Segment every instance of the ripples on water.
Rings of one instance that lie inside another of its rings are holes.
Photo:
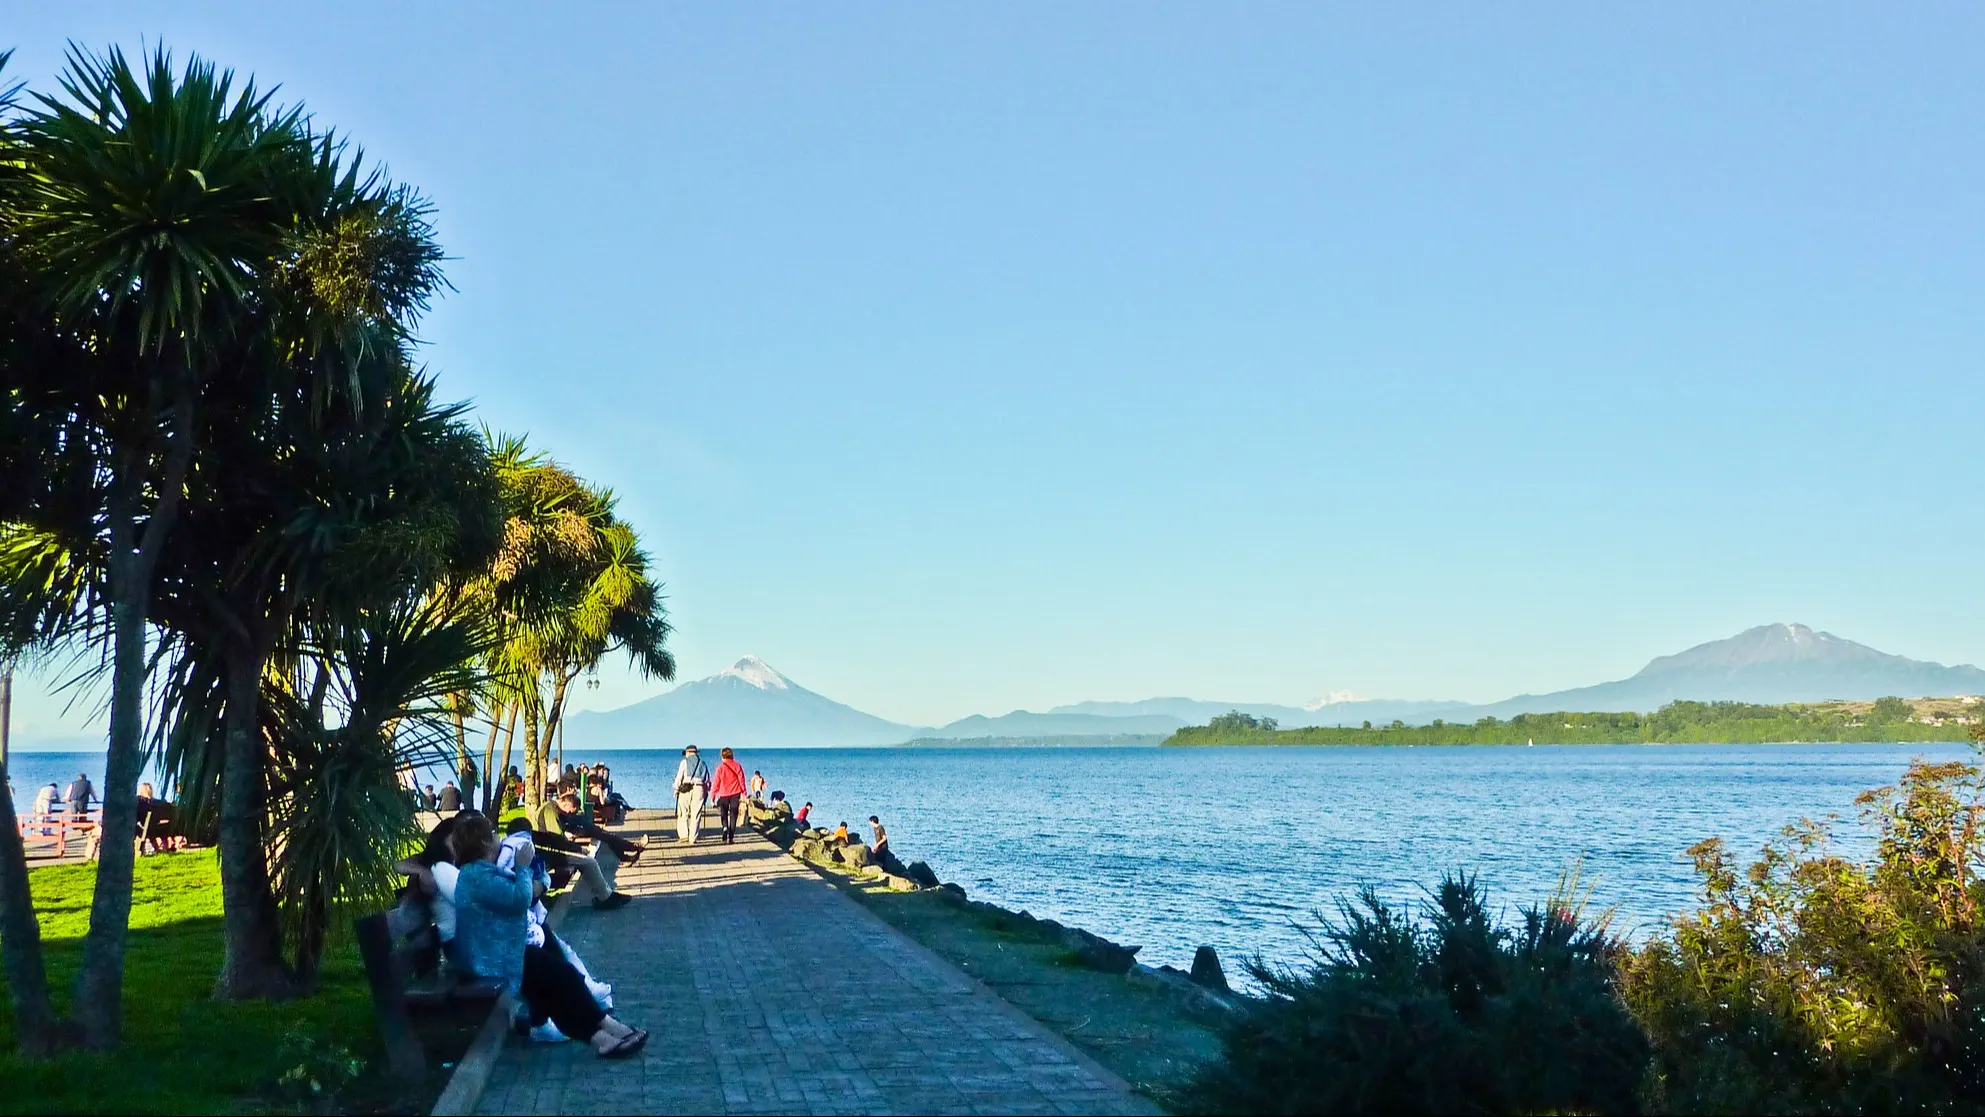
[[[867,815],[880,814],[904,860],[922,859],[981,898],[1143,945],[1143,960],[1185,966],[1198,943],[1213,943],[1229,960],[1255,952],[1283,962],[1300,958],[1313,913],[1369,882],[1390,898],[1413,899],[1446,868],[1479,871],[1494,900],[1513,908],[1547,896],[1565,865],[1581,857],[1599,906],[1615,906],[1623,929],[1641,934],[1692,903],[1696,882],[1682,851],[1705,836],[1722,836],[1745,857],[1798,818],[1842,814],[1842,850],[1858,856],[1870,848],[1852,802],[1862,790],[1896,781],[1912,756],[1970,759],[1964,745],[1607,746],[1121,749],[751,749],[738,752],[746,770],[759,769],[796,803],[812,800],[816,822],[865,830]],[[677,752],[603,752],[619,788],[638,806],[666,806]],[[68,780],[83,766],[100,782],[102,757],[25,753],[15,757],[16,803],[31,798],[36,781]]]

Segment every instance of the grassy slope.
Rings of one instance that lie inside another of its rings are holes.
[[[347,938],[328,950],[320,992],[310,998],[284,1003],[219,1004],[208,999],[222,953],[218,861],[211,850],[148,857],[138,861],[126,975],[126,1046],[113,1057],[74,1053],[40,1064],[15,1060],[10,1004],[0,1002],[0,1112],[69,1113],[137,1112],[208,1113],[266,1110],[277,1102],[277,1080],[285,1070],[279,1049],[284,1034],[299,1030],[320,1043],[337,1044],[370,1061],[380,1054],[369,995],[355,949]],[[36,869],[30,877],[54,991],[62,1008],[80,962],[96,868],[93,864]],[[389,1104],[376,1080],[360,1080],[347,1097],[358,1105]]]

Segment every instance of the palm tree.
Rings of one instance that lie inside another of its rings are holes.
[[[283,960],[281,914],[301,901],[271,873],[266,850],[283,848],[280,787],[270,787],[271,763],[295,776],[287,748],[316,749],[323,736],[297,732],[309,719],[279,718],[284,733],[271,731],[271,708],[305,695],[304,711],[319,714],[339,666],[320,649],[346,647],[345,630],[373,624],[386,604],[418,595],[450,572],[482,568],[494,547],[500,525],[494,478],[478,435],[460,421],[461,408],[436,405],[430,381],[409,372],[399,349],[376,344],[356,369],[356,384],[333,386],[327,407],[315,404],[307,381],[259,406],[260,417],[238,414],[202,444],[202,465],[188,479],[188,531],[163,560],[160,622],[183,651],[171,676],[162,753],[191,809],[218,806],[228,949],[217,991],[227,997],[281,995],[294,986]],[[376,834],[383,848],[398,849],[400,829]],[[346,698],[372,710],[379,702],[361,690]]]
[[[524,724],[526,805],[536,808],[542,801],[549,747],[561,723],[570,682],[610,654],[623,651],[649,677],[673,679],[675,663],[665,644],[671,631],[657,584],[649,578],[649,561],[632,528],[616,519],[612,492],[592,487],[553,461],[529,451],[521,439],[489,438],[508,513],[502,547],[486,572],[459,590],[481,601],[498,626],[502,640],[491,658],[490,673],[495,679],[486,770],[506,772],[511,762],[508,742],[500,768],[495,766],[495,741],[505,725],[513,742],[517,720]]]
[[[127,832],[135,826],[135,785],[141,769],[147,623],[153,570],[177,517],[202,387],[229,361],[260,273],[282,246],[284,200],[271,186],[283,169],[309,157],[296,112],[273,113],[267,96],[194,58],[177,74],[162,49],[136,71],[118,51],[99,57],[72,50],[58,96],[43,96],[9,121],[16,180],[4,199],[10,253],[19,261],[17,303],[73,356],[48,366],[10,362],[7,380],[21,389],[19,422],[37,443],[59,442],[95,457],[92,472],[21,478],[50,500],[28,499],[29,521],[59,532],[72,553],[104,570],[101,633],[110,649],[110,729],[102,824],[108,832]],[[122,967],[135,853],[128,843],[109,842],[100,863],[75,1004],[85,1043],[100,1049],[115,1045],[121,1026]]]
[[[31,446],[63,448],[70,459],[0,454],[0,482],[20,480],[32,495],[0,513],[55,532],[75,560],[101,572],[94,636],[110,645],[111,735],[103,826],[113,834],[134,826],[148,623],[157,571],[189,494],[221,495],[276,514],[337,489],[282,490],[301,474],[290,469],[272,489],[264,466],[295,452],[298,416],[363,428],[369,406],[367,366],[384,365],[403,380],[405,332],[442,281],[420,199],[361,169],[335,137],[313,132],[299,109],[278,110],[250,84],[234,95],[232,77],[195,58],[177,75],[161,49],[138,72],[115,50],[102,58],[73,52],[58,97],[43,97],[11,123],[15,186],[4,194],[8,254],[26,321],[52,335],[61,361],[8,360],[11,420]],[[222,779],[224,869],[231,953],[221,992],[262,991],[274,969],[252,944],[267,927],[261,828],[260,676],[302,585],[337,572],[309,566],[311,558],[359,553],[328,538],[276,531],[263,552],[235,548],[202,568],[198,547],[182,548],[179,613],[200,593],[219,625],[180,627],[163,648],[225,665],[226,762],[204,769]],[[101,1048],[116,1041],[133,850],[124,842],[106,842],[76,1008],[88,1042]],[[300,541],[308,577],[286,564]],[[41,339],[29,328],[12,352]],[[295,527],[264,515],[258,527]]]
[[[489,644],[484,620],[464,605],[411,595],[370,608],[336,626],[311,627],[291,664],[264,686],[265,718],[270,746],[268,781],[271,876],[301,980],[313,983],[329,929],[359,906],[383,906],[391,901],[394,862],[419,836],[412,800],[400,784],[399,773],[444,760],[453,736],[447,708],[451,694],[480,685],[477,663]]]

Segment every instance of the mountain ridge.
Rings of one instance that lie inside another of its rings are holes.
[[[1767,624],[1653,659],[1629,678],[1481,704],[1436,700],[1355,699],[1310,706],[1255,702],[1220,702],[1173,696],[1127,701],[1088,701],[1059,705],[1042,712],[1016,710],[1000,715],[973,714],[938,727],[914,726],[877,717],[808,690],[751,654],[714,675],[616,710],[574,714],[567,724],[568,740],[579,748],[673,747],[684,744],[760,747],[894,745],[909,741],[1059,739],[1161,735],[1235,709],[1291,728],[1470,720],[1554,711],[1650,711],[1676,700],[1739,701],[1764,704],[1985,693],[1985,671],[1969,664],[1947,665],[1887,653],[1798,623]]]

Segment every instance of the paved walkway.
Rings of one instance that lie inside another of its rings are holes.
[[[756,833],[741,834],[736,845],[675,846],[672,833],[649,837],[653,848],[619,880],[637,900],[615,913],[573,909],[560,930],[602,980],[613,982],[617,1017],[654,1033],[642,1055],[625,1061],[600,1060],[581,1044],[539,1045],[511,1039],[490,1075],[478,1113],[599,1114],[1085,1114],[1158,1112],[1117,1078],[975,981],[890,927]],[[640,812],[630,831],[669,825],[658,812]]]

